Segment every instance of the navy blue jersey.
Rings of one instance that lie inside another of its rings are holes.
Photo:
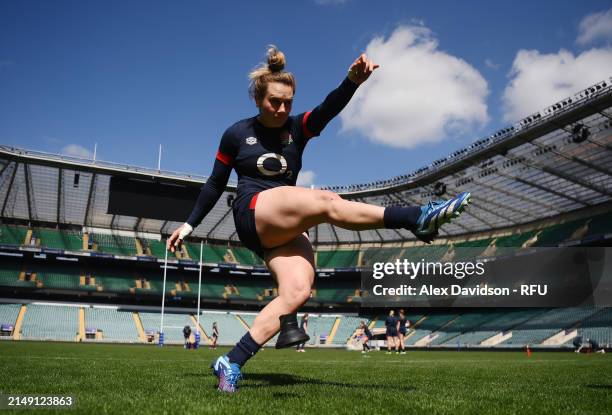
[[[295,186],[298,174],[302,166],[302,154],[309,139],[320,134],[323,129],[348,103],[358,86],[347,78],[336,89],[329,94],[323,102],[312,111],[289,117],[284,126],[277,128],[269,128],[264,126],[254,117],[239,121],[227,129],[221,139],[212,173],[203,186],[195,206],[187,222],[195,228],[216,203],[226,187],[232,168],[236,170],[238,177],[237,196],[234,202],[234,207],[251,203],[253,196],[261,191],[280,186]]]
[[[307,329],[308,319],[309,318],[306,318],[302,317],[300,323],[300,329],[305,330]]]
[[[363,329],[363,334],[369,338],[372,338],[372,334],[367,325],[365,325]]]
[[[405,330],[407,321],[407,320],[405,317],[403,318],[398,319],[400,324],[399,326],[400,330]]]
[[[397,317],[393,316],[388,316],[385,321],[385,325],[389,330],[389,328],[394,329],[396,328],[397,322],[398,321]]]

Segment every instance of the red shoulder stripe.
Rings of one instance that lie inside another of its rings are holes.
[[[249,209],[254,210],[256,206],[257,200],[259,193],[256,193],[252,198],[249,205]]]
[[[220,151],[218,151],[216,157],[217,160],[228,166],[232,165],[233,161],[231,157],[231,156],[225,154]]]
[[[302,126],[303,132],[306,138],[310,138],[314,136],[314,134],[308,129],[307,125],[307,121],[311,113],[311,111],[309,111],[305,113],[305,114],[302,121]]]

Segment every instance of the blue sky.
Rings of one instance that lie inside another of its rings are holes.
[[[150,167],[156,167],[158,146],[163,145],[162,169],[209,175],[221,133],[234,122],[257,113],[247,94],[247,73],[264,58],[266,44],[275,43],[287,55],[287,69],[296,74],[298,85],[294,107],[295,114],[313,108],[342,80],[350,63],[365,49],[382,65],[345,111],[305,151],[302,182],[320,185],[362,183],[408,173],[487,135],[525,115],[612,75],[612,1],[541,1],[537,2],[443,1],[433,2],[391,1],[387,2],[313,0],[286,2],[241,2],[163,1],[0,1],[0,143],[43,151],[87,156],[98,143],[97,159]]]

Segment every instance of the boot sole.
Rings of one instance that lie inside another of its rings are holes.
[[[295,339],[291,341],[286,343],[280,344],[277,342],[275,346],[276,349],[279,349],[292,347],[302,343],[308,342],[310,339],[309,335],[305,335],[305,337]]]

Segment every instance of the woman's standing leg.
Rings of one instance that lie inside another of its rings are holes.
[[[311,244],[305,235],[301,235],[290,242],[266,252],[266,264],[277,282],[279,295],[262,309],[254,321],[250,329],[227,355],[219,357],[212,365],[215,374],[219,379],[219,390],[227,392],[235,392],[237,388],[237,383],[241,376],[241,367],[258,352],[261,347],[280,330],[280,317],[293,313],[309,299],[315,274],[314,257]]]

